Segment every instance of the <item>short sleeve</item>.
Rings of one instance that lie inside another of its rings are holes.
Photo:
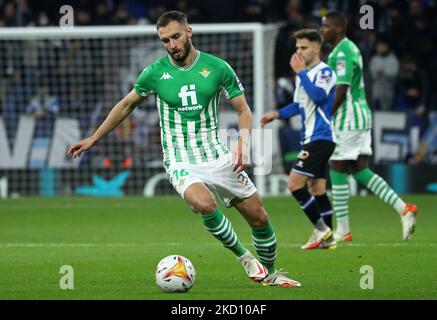
[[[343,51],[341,51],[337,53],[335,60],[335,65],[332,67],[336,70],[335,71],[337,79],[337,84],[343,84],[350,85],[352,81],[353,69],[353,59],[351,54],[348,54]]]
[[[315,83],[316,86],[324,90],[328,96],[330,92],[335,85],[336,83],[336,76],[332,69],[330,67],[326,67],[326,68],[321,69],[316,76]]]
[[[221,83],[220,83],[224,90],[226,97],[228,100],[233,98],[244,93],[244,89],[238,77],[230,65],[225,62],[224,61],[224,66],[222,70],[221,81]]]
[[[135,84],[134,88],[138,95],[145,97],[155,92],[154,85],[154,81],[152,75],[152,69],[150,66],[145,68],[139,76]]]

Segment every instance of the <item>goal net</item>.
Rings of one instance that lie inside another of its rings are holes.
[[[150,97],[140,106],[119,126],[91,150],[76,159],[66,158],[66,152],[70,144],[93,133],[116,103],[129,92],[141,71],[152,62],[166,54],[153,26],[125,26],[121,27],[78,27],[68,30],[57,28],[7,28],[0,30],[0,196],[64,196],[68,195],[101,196],[140,195],[150,196],[175,193],[166,178],[162,163],[158,114],[154,97]],[[254,115],[254,128],[258,127],[259,118],[266,110],[274,106],[273,85],[274,47],[278,26],[255,24],[221,24],[193,25],[193,42],[197,49],[214,54],[226,60],[235,70],[245,88],[246,96]],[[266,139],[255,137],[252,149],[253,166],[249,169],[254,179],[261,192],[265,193],[265,174],[271,166],[271,160],[261,156]],[[219,116],[220,129],[238,128],[238,116],[222,95]],[[224,135],[225,142],[229,144],[235,138]]]

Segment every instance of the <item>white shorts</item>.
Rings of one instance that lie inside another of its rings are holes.
[[[345,131],[336,133],[336,147],[333,154],[329,160],[357,160],[359,155],[372,155],[372,151],[371,146],[372,139],[371,130],[358,130],[354,131]]]
[[[203,183],[220,199],[226,207],[231,207],[233,199],[244,199],[249,197],[255,193],[257,189],[253,183],[244,171],[238,173],[233,171],[233,164],[230,156],[226,156],[219,159],[200,164],[178,163],[171,164],[167,172],[167,176],[170,182],[178,193],[184,198],[184,194],[188,187],[195,183]]]

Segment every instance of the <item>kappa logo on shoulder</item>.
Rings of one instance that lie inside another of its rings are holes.
[[[160,80],[164,80],[173,79],[173,78],[169,73],[165,72],[164,72],[161,77]]]

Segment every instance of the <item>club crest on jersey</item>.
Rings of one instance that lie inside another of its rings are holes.
[[[173,78],[169,73],[165,72],[164,72],[161,77],[160,80],[164,80],[173,79]]]
[[[319,79],[319,82],[323,84],[324,83],[328,83],[331,77],[331,72],[328,70],[323,70],[320,75],[318,81]]]
[[[210,72],[208,68],[202,68],[200,72],[199,73],[205,78],[206,78],[210,75],[211,71]]]

